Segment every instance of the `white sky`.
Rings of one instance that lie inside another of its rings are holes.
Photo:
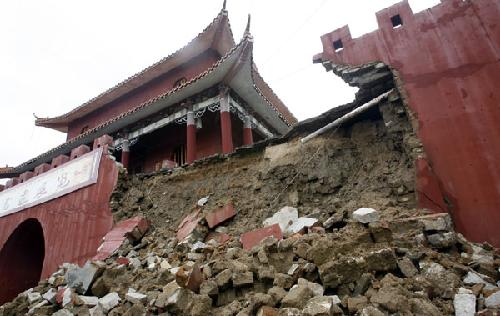
[[[221,9],[222,0],[145,1],[117,0],[55,1],[55,0],[0,1],[0,136],[0,166],[15,166],[65,141],[65,134],[44,128],[35,127],[33,113],[40,117],[54,116],[63,114],[183,46],[207,26]],[[349,23],[354,38],[376,28],[375,12],[399,1],[396,0],[312,0],[302,1],[280,0],[228,0],[229,16],[236,42],[241,38],[246,22],[248,12],[252,14],[251,31],[254,37],[254,58],[261,74],[299,120],[317,115],[335,106],[349,102],[353,99],[355,90],[349,87],[331,73],[326,73],[321,64],[312,65],[312,56],[322,51],[319,36]],[[417,12],[436,4],[439,0],[409,0],[413,10]]]

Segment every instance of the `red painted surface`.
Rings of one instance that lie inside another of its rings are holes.
[[[179,241],[184,239],[185,238],[194,231],[194,230],[198,225],[201,218],[200,215],[200,209],[197,209],[197,210],[185,217],[181,222],[178,227],[177,234],[176,236]]]
[[[462,1],[458,0],[443,0],[440,5],[414,15],[407,2],[399,3],[376,14],[380,29],[356,39],[351,38],[348,26],[321,36],[323,47],[321,58],[335,63],[357,65],[373,61],[383,61],[398,70],[409,98],[409,106],[417,114],[419,125],[418,135],[421,139],[433,170],[439,180],[443,194],[450,203],[450,210],[458,230],[474,241],[487,241],[500,248],[500,140],[500,90],[497,85],[500,80],[500,2],[489,0]],[[393,29],[390,19],[398,13],[403,21],[403,27]],[[344,49],[338,52],[333,50],[333,42],[342,39]]]
[[[112,230],[107,233],[104,237],[104,242],[98,247],[98,252],[93,258],[93,260],[104,260],[110,257],[122,244],[130,233],[132,235],[135,229],[142,236],[149,229],[149,224],[147,220],[142,217],[134,217],[129,219],[122,221],[115,225]]]
[[[121,162],[124,168],[128,169],[129,165],[130,153],[129,151],[122,151],[121,158]]]
[[[243,128],[243,145],[252,145],[253,143],[253,133],[251,128]]]
[[[71,160],[80,157],[85,154],[91,151],[90,147],[85,145],[80,145],[79,147],[75,148],[71,151],[70,158]]]
[[[9,237],[14,236],[16,228],[20,227],[27,220],[34,219],[40,223],[43,233],[44,248],[45,255],[43,261],[43,266],[40,277],[45,278],[55,271],[59,265],[65,262],[73,262],[82,265],[88,259],[95,255],[104,235],[111,229],[113,221],[111,211],[109,207],[109,198],[116,184],[118,176],[118,168],[115,162],[106,154],[102,155],[97,183],[85,187],[56,199],[38,205],[0,218],[0,251],[7,250]],[[8,274],[0,273],[0,285],[8,283]],[[31,250],[28,246],[23,246],[16,250],[23,252]]]
[[[416,189],[418,196],[418,202],[420,207],[435,211],[436,212],[447,212],[447,207],[444,201],[438,178],[434,173],[425,158],[418,158],[416,162]]]
[[[39,221],[33,218],[30,218],[21,223],[12,233],[1,249],[0,254],[0,277],[1,281],[0,292],[0,305],[13,299],[21,292],[38,284],[42,271],[45,253],[44,237],[42,227]]]
[[[90,129],[104,122],[125,112],[138,105],[170,90],[174,87],[175,82],[181,78],[192,79],[212,66],[220,57],[215,51],[209,50],[193,59],[187,64],[182,65],[165,74],[137,89],[127,95],[112,102],[100,109],[91,113],[84,117],[73,122],[69,126],[68,139],[73,138],[81,133],[84,128]]]
[[[213,239],[214,240],[218,242],[220,244],[222,244],[226,242],[231,239],[231,236],[225,233],[213,232],[209,232],[206,238],[205,237],[205,242],[207,242]]]
[[[230,112],[222,111],[220,113],[220,119],[222,147],[222,152],[225,153],[230,153],[234,151],[231,122],[231,116]]]
[[[244,249],[249,250],[260,243],[264,238],[273,236],[279,240],[283,238],[283,235],[279,225],[275,223],[274,225],[266,227],[245,233],[240,236],[240,240]]]
[[[197,155],[196,146],[197,148],[196,137],[196,133],[197,133],[195,125],[189,125],[186,125],[186,149],[187,153],[186,155],[187,163],[189,164],[196,160]]]
[[[234,207],[232,203],[229,203],[224,206],[225,207],[219,208],[209,213],[205,216],[205,218],[210,229],[225,221],[235,216],[236,214]]]

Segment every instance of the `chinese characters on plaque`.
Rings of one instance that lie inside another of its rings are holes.
[[[48,171],[25,182],[0,192],[0,217],[46,202],[84,187],[97,182],[99,165],[102,153],[102,149],[98,149],[86,154],[80,157],[70,161],[54,169]]]

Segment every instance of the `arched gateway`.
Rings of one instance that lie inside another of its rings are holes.
[[[0,305],[13,299],[21,292],[37,285],[41,275],[45,253],[45,245],[42,226],[37,219],[31,218],[26,220],[16,227],[0,251]]]

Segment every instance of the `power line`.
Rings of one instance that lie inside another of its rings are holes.
[[[262,64],[263,65],[267,64],[267,63],[275,57],[281,50],[284,47],[306,26],[309,22],[322,8],[326,3],[329,0],[323,0],[320,4],[316,9],[316,10],[311,13],[299,26],[292,34],[275,49],[271,54]]]

